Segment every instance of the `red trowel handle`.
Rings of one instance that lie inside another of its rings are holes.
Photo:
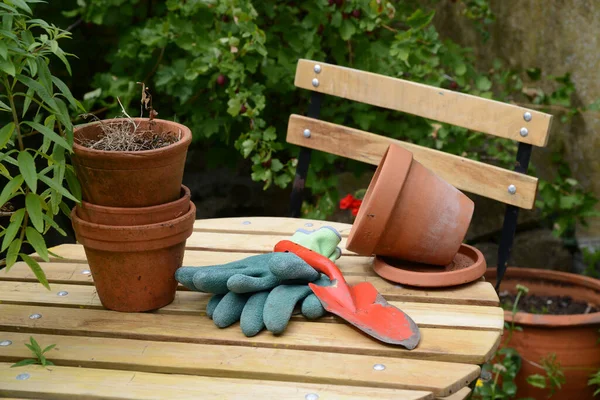
[[[345,284],[346,283],[341,272],[335,264],[328,258],[305,247],[288,240],[282,240],[275,245],[274,252],[290,252],[295,254],[301,258],[312,267],[318,271],[328,276],[331,281],[336,280],[341,283]]]

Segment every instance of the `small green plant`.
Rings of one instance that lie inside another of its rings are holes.
[[[542,389],[549,389],[549,393],[548,397],[551,397],[565,382],[565,377],[560,365],[556,359],[556,354],[552,353],[542,359],[540,367],[544,369],[545,375],[538,374],[534,374],[526,378],[529,385]]]
[[[595,250],[591,250],[587,248],[583,248],[582,253],[585,266],[584,275],[599,279],[600,277],[600,273],[598,270],[598,266],[600,262],[600,251]]]
[[[69,216],[69,208],[63,198],[78,202],[80,197],[80,188],[73,169],[66,161],[66,156],[72,152],[73,128],[69,114],[68,103],[73,109],[83,111],[83,107],[72,95],[66,84],[51,72],[51,59],[57,57],[70,74],[70,67],[65,54],[58,43],[71,34],[40,19],[34,19],[29,4],[40,2],[36,0],[5,0],[0,3],[1,36],[0,41],[0,109],[0,120],[9,120],[0,130],[0,174],[9,181],[0,192],[0,208],[4,209],[2,216],[10,216],[10,223],[0,228],[1,247],[0,252],[7,250],[6,257],[2,262],[8,271],[19,259],[24,261],[43,285],[50,289],[45,274],[36,260],[20,250],[28,243],[44,261],[49,261],[49,252],[43,236],[51,228],[66,236],[66,234],[53,219],[61,211]],[[39,147],[29,148],[27,137],[40,134],[43,138]],[[9,203],[16,204],[16,197],[21,197],[23,207],[15,210]],[[66,179],[69,190],[63,185]]]
[[[588,385],[591,386],[597,386],[597,388],[594,393],[594,396],[598,396],[596,395],[600,394],[600,371],[599,369],[596,373],[591,376],[588,382]]]
[[[54,365],[54,363],[46,359],[45,354],[46,353],[54,348],[55,348],[56,344],[50,345],[43,349],[40,346],[36,340],[32,337],[30,337],[30,343],[25,343],[25,346],[30,349],[33,354],[35,358],[21,360],[10,367],[17,367],[36,364],[42,365],[44,367],[50,366]]]

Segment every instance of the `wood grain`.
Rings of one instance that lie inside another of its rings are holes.
[[[339,264],[340,268],[347,277],[347,281],[352,285],[364,281],[371,282],[387,300],[433,303],[493,306],[499,305],[499,299],[491,283],[483,281],[447,288],[425,290],[399,285],[382,279],[375,275],[371,268],[371,260],[362,265],[356,261],[362,258],[358,257],[342,257]],[[41,263],[51,284],[93,284],[92,277],[81,272],[89,269],[88,264],[76,263]],[[185,264],[198,266],[218,264],[242,258],[254,254],[234,253],[219,253],[187,251],[184,260]],[[0,271],[0,282],[37,282],[37,280],[25,263],[17,263],[10,272]],[[79,245],[63,245],[50,249],[54,252],[75,258],[84,258],[83,248]],[[233,254],[240,258],[228,258]],[[349,269],[353,273],[347,273]],[[185,289],[180,285],[181,290]],[[220,261],[220,256],[224,258]]]
[[[303,399],[307,393],[317,393],[320,399],[355,399],[360,400],[373,396],[379,399],[413,400],[434,398],[430,392],[329,385],[301,383],[292,385],[284,382],[222,378],[169,374],[148,373],[144,372],[55,366],[48,370],[40,366],[29,366],[26,370],[30,375],[29,380],[16,380],[15,376],[24,371],[12,369],[8,363],[0,363],[0,397],[10,396],[34,397],[44,399],[63,399],[67,398],[96,399],[187,399],[191,400],[204,399],[245,399],[256,396],[262,399]]]
[[[510,104],[491,100],[471,95],[359,70],[308,60],[302,59],[298,61],[295,79],[295,86],[314,91],[420,116],[425,118],[448,123],[488,134],[538,146],[546,146],[552,119],[552,115]],[[533,118],[528,122],[522,117],[527,110]],[[519,134],[522,127],[528,128],[528,135],[524,137]],[[313,69],[316,64],[321,65],[321,72],[317,75]],[[319,82],[318,87],[314,87],[311,81],[316,78]]]
[[[307,219],[276,217],[234,217],[232,218],[225,218],[196,220],[194,223],[194,231],[213,232],[242,233],[257,234],[280,235],[293,235],[298,229],[302,229],[311,231],[326,226],[334,227],[344,238],[349,235],[352,225],[348,224],[329,221]]]
[[[288,126],[287,141],[290,143],[338,155],[374,165],[378,165],[385,152],[390,144],[396,144],[412,152],[414,159],[446,181],[459,189],[526,209],[533,209],[537,191],[538,179],[530,176],[462,157],[367,132],[298,115],[291,115]],[[509,193],[507,189],[511,184],[516,186],[517,190],[514,195]],[[304,129],[310,129],[311,133],[310,139],[303,136]]]
[[[455,392],[479,377],[480,368],[476,365],[405,359],[388,357],[344,354],[330,354],[307,351],[197,344],[50,335],[36,335],[36,340],[43,346],[56,343],[56,348],[47,353],[48,359],[60,366],[80,366],[86,368],[109,368],[134,371],[194,375],[263,380],[359,386],[430,391],[437,396],[445,396]],[[13,362],[29,357],[29,351],[23,344],[29,342],[29,335],[20,333],[4,333],[1,338],[14,342],[10,347],[0,347],[0,361]],[[387,368],[383,371],[373,371],[374,364],[383,364]]]
[[[346,324],[338,324],[291,321],[283,335],[275,336],[266,330],[251,338],[245,337],[238,328],[219,329],[209,319],[197,316],[144,313],[133,314],[108,311],[20,305],[0,304],[0,330],[7,331],[100,337],[123,338],[143,340],[181,342],[252,347],[281,348],[336,353],[394,357],[476,364],[482,364],[491,358],[500,341],[501,333],[497,331],[436,328],[420,328],[421,340],[417,348],[409,351],[401,347],[383,344]],[[41,314],[43,318],[32,320],[28,316],[35,313]]]
[[[471,389],[467,387],[464,387],[458,391],[457,392],[445,397],[436,397],[436,400],[463,400],[468,399],[471,393]]]
[[[421,327],[438,327],[503,331],[504,311],[498,307],[474,306],[457,305],[453,304],[421,303],[401,301],[391,301],[392,296],[387,296],[388,302],[404,311]],[[51,291],[43,290],[38,283],[15,282],[0,282],[0,303],[84,308],[91,309],[104,309],[93,286],[51,284]],[[187,291],[178,291],[174,302],[155,312],[162,314],[179,315],[205,315],[206,306],[212,294]],[[342,319],[330,316],[319,319],[319,322],[328,322],[345,323]],[[292,317],[296,321],[307,321],[301,316]],[[59,291],[67,292],[67,296],[56,296]]]

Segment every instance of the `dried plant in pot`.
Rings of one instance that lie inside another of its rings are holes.
[[[347,241],[347,249],[362,255],[378,255],[426,264],[445,266],[452,262],[460,247],[465,236],[473,214],[474,204],[467,196],[413,159],[412,153],[393,143],[385,153],[370,183]]]
[[[152,109],[150,96],[145,85],[142,92],[142,103],[149,112],[149,118],[131,118],[123,108],[124,117],[106,120],[99,120],[75,127],[72,162],[81,185],[83,201],[101,206],[118,207],[148,207],[175,201],[179,198],[187,151],[192,139],[192,134],[189,128],[179,123],[153,118],[157,113]]]

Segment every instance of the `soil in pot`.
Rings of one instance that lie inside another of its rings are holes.
[[[515,348],[522,357],[521,369],[515,380],[518,389],[517,398],[529,397],[537,399],[547,398],[551,391],[535,388],[527,383],[526,378],[534,374],[545,376],[546,372],[542,366],[545,358],[554,353],[565,378],[565,384],[550,398],[555,399],[593,399],[593,387],[586,385],[590,375],[596,372],[600,364],[600,343],[598,343],[600,327],[600,280],[574,274],[538,269],[516,268],[512,267],[508,268],[500,287],[500,292],[507,306],[514,298],[517,292],[517,284],[527,287],[529,291],[519,303],[519,311],[513,317],[512,310],[505,310],[504,317],[505,321],[523,329],[513,331],[510,335],[505,332],[501,346]],[[494,284],[496,277],[496,269],[489,269],[484,276]],[[550,312],[553,303],[558,303],[552,309],[556,314]],[[533,308],[537,313],[530,313]],[[505,342],[510,336],[510,342]]]
[[[375,254],[419,263],[444,266],[450,264],[460,247],[468,229],[474,209],[474,202],[453,186],[440,178],[414,159],[411,152],[393,143],[385,153],[370,183],[347,241],[347,249],[362,255],[370,255]]]
[[[151,121],[142,118],[105,120],[76,127],[74,131],[75,142],[73,146],[74,152],[72,159],[77,176],[81,184],[83,200],[100,206],[121,207],[145,207],[159,205],[177,200],[179,197],[187,151],[192,139],[191,131],[183,125],[170,121],[155,119]],[[136,126],[136,132],[140,133],[140,143],[130,138],[119,144],[114,144],[119,140],[114,138],[109,140],[103,129],[107,124],[122,124],[119,126]],[[111,150],[100,150],[95,147],[109,148]]]
[[[186,240],[192,233],[196,210],[193,202],[189,201],[189,212],[179,218],[154,224],[133,226],[113,226],[96,224],[84,221],[77,216],[76,207],[72,211],[71,216],[77,239],[84,247],[99,298],[104,307],[115,311],[132,312],[149,311],[163,307],[173,302],[178,284],[174,277],[175,271],[182,266]]]
[[[85,221],[105,225],[123,226],[142,225],[152,224],[171,220],[180,217],[189,211],[189,205],[191,196],[190,191],[185,185],[181,185],[180,198],[175,201],[155,206],[145,207],[111,207],[101,206],[82,201],[77,208],[77,216]]]

